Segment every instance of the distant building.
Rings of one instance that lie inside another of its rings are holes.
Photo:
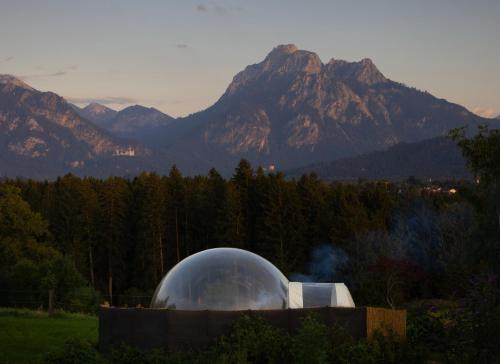
[[[128,148],[116,148],[114,152],[113,151],[113,156],[121,156],[134,157],[135,155],[135,149],[129,146]]]
[[[71,168],[79,168],[84,166],[84,161],[80,160],[81,161],[78,160],[74,161],[73,161],[69,163]]]

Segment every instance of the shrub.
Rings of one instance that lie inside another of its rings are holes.
[[[75,289],[71,294],[70,298],[69,296],[68,310],[74,312],[78,312],[93,313],[97,312],[101,298],[100,294],[95,290],[92,287],[84,286]]]
[[[44,358],[44,362],[48,364],[104,364],[105,362],[96,350],[94,346],[87,341],[77,340],[71,340],[66,342],[62,350],[50,353]]]
[[[280,363],[285,362],[288,354],[287,343],[289,340],[288,335],[282,330],[275,328],[259,317],[253,317],[245,316],[235,322],[232,333],[227,337],[221,338],[216,347],[215,352],[211,354],[216,357],[217,362],[224,363]]]
[[[120,345],[112,349],[106,356],[110,364],[149,364],[148,356],[143,352],[135,348],[128,346],[124,345]]]
[[[296,335],[292,337],[290,350],[294,363],[302,364],[303,363],[327,363],[331,353],[331,342],[328,328],[313,315],[309,315],[302,319],[300,327]]]
[[[198,352],[166,353],[159,351],[148,353],[123,345],[114,348],[104,355],[100,355],[93,346],[87,342],[75,341],[68,342],[62,351],[50,354],[46,359],[46,363],[64,364],[68,363],[148,364],[180,364],[185,363],[200,364],[292,363],[303,364],[327,363],[338,364],[372,364],[421,363],[427,360],[427,352],[420,349],[418,345],[406,344],[395,338],[385,337],[381,334],[376,335],[370,340],[355,340],[341,327],[329,328],[315,316],[309,315],[303,319],[297,332],[292,336],[281,330],[274,327],[260,317],[245,316],[236,321],[230,335],[221,338],[210,350]]]

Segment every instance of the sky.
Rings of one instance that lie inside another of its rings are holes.
[[[234,76],[247,65],[260,62],[276,45],[294,43],[298,48],[316,52],[325,63],[331,58],[355,61],[370,57],[385,76],[462,105],[483,116],[500,115],[500,0],[248,0],[244,1],[214,0],[199,1],[183,0],[0,0],[0,74],[13,74],[39,90],[55,92],[81,106],[93,101],[118,109],[135,104],[152,106],[172,116],[184,116],[209,107],[221,96]]]

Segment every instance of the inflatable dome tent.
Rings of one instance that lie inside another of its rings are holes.
[[[265,259],[251,252],[234,248],[216,248],[199,252],[184,259],[171,269],[158,285],[151,303],[151,308],[164,308],[174,310],[185,310],[198,311],[203,310],[226,311],[253,310],[267,310],[293,308],[322,307],[355,307],[354,303],[347,287],[342,283],[311,283],[291,282],[271,263]]]

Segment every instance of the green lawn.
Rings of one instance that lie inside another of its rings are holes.
[[[98,320],[96,316],[77,314],[61,313],[49,318],[45,312],[27,310],[5,309],[0,308],[0,364],[12,364],[25,363],[34,364],[39,363],[45,354],[61,347],[66,340],[73,338],[86,339],[92,342],[97,342],[98,329]]]

